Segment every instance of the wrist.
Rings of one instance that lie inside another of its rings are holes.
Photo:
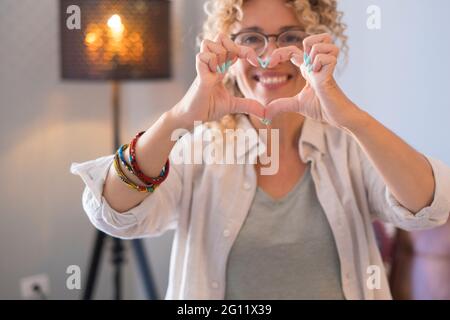
[[[318,86],[317,91],[318,95],[321,96],[335,96],[341,93],[342,93],[337,83],[334,78],[335,77],[331,77],[331,78],[324,81]]]
[[[179,129],[191,130],[191,126],[185,121],[183,116],[179,113],[177,105],[167,111],[162,115],[164,124],[169,128],[173,131]]]
[[[334,110],[333,120],[335,125],[339,128],[348,131],[358,130],[362,126],[368,121],[368,114],[352,102],[344,93],[332,77],[330,80],[323,83],[317,91],[318,96],[322,105],[327,106],[330,110]]]
[[[366,130],[370,127],[374,120],[367,112],[362,110],[353,104],[352,108],[353,110],[351,115],[346,122],[342,126],[343,129],[354,136],[358,136],[362,131]]]

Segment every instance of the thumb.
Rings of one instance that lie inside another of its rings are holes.
[[[256,100],[237,97],[233,97],[232,100],[231,113],[242,113],[251,114],[256,116],[260,118],[264,118],[264,112],[265,110],[263,105],[257,101]]]
[[[272,120],[277,114],[285,112],[298,112],[299,108],[298,101],[295,97],[291,97],[287,98],[283,98],[277,99],[269,103],[266,109],[265,118],[269,120]]]

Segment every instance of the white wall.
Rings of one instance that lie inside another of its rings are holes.
[[[350,39],[350,63],[339,79],[345,91],[353,100],[420,151],[439,158],[450,165],[450,83],[449,79],[450,69],[450,38],[448,34],[450,23],[448,16],[450,9],[450,2],[446,0],[341,0],[341,7],[344,11]],[[369,30],[366,26],[367,15],[366,10],[369,5],[377,5],[381,8],[382,22],[380,30]]]

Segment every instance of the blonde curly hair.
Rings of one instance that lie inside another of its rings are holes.
[[[348,53],[347,37],[344,33],[347,27],[342,21],[343,13],[337,9],[337,0],[286,0],[286,5],[293,8],[299,21],[301,21],[306,32],[311,34],[324,33],[330,33],[341,50],[346,60]],[[209,0],[204,3],[204,8],[207,18],[203,25],[203,30],[197,37],[197,45],[200,46],[202,40],[205,39],[213,40],[218,33],[230,33],[230,30],[234,23],[243,19],[243,12],[242,7],[247,0]],[[239,115],[232,114],[224,116],[220,121],[214,121],[206,124],[210,126],[217,126],[221,129],[231,128],[235,128],[237,120]],[[234,96],[243,97],[234,77],[227,73],[223,80],[224,85]]]

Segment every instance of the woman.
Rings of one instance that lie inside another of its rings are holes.
[[[171,258],[167,299],[391,299],[390,292],[372,228],[372,219],[379,218],[407,230],[433,227],[446,222],[450,208],[450,170],[439,161],[420,154],[348,99],[332,77],[340,50],[331,40],[336,37],[345,46],[344,26],[334,0],[233,0],[209,2],[200,53],[196,57],[197,77],[184,97],[161,117],[142,135],[137,135],[131,146],[122,148],[122,157],[111,155],[72,166],[72,172],[81,176],[86,185],[83,195],[83,206],[93,224],[102,231],[123,238],[157,236],[170,229],[176,229]],[[195,143],[216,127],[251,130],[268,129],[269,135],[256,143],[250,141],[248,151],[234,154],[237,159],[247,156],[246,161],[235,164],[205,164],[196,162],[172,163],[175,147],[184,142],[195,150]],[[278,150],[278,169],[270,174],[262,174],[269,151],[255,154],[256,145],[263,145],[268,150]],[[178,140],[170,138],[179,127],[191,131]],[[194,121],[206,121],[208,125],[194,125]]]

